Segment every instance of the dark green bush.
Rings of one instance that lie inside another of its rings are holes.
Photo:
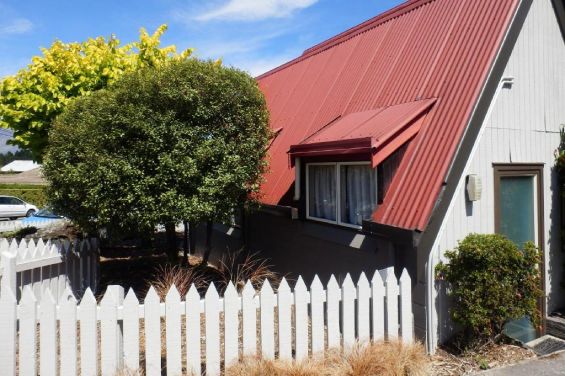
[[[506,322],[526,316],[530,317],[536,326],[539,322],[538,300],[542,295],[540,284],[540,253],[533,243],[526,243],[523,250],[504,236],[496,234],[470,234],[460,242],[457,248],[445,254],[450,263],[440,263],[436,268],[437,277],[448,282],[448,293],[453,299],[453,305],[450,311],[453,320],[463,326],[469,339],[478,340],[492,338],[500,334]]]
[[[32,226],[28,227],[25,227],[15,231],[6,232],[2,233],[2,237],[7,238],[13,238],[19,240],[26,237],[26,236],[35,234],[38,230],[36,227]]]

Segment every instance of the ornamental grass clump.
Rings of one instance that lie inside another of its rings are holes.
[[[536,326],[539,325],[540,317],[538,302],[543,293],[541,289],[540,265],[541,259],[539,251],[532,242],[526,243],[522,249],[504,236],[496,234],[470,234],[453,250],[445,253],[448,263],[440,263],[436,268],[437,277],[446,281],[448,285],[448,295],[454,300],[450,310],[451,316],[455,322],[463,326],[465,340],[468,344],[499,339],[504,326],[508,321],[528,316]]]

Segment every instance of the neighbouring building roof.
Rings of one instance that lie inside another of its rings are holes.
[[[32,170],[37,168],[41,166],[40,165],[30,160],[15,160],[11,162],[0,168],[0,171],[5,172],[13,171],[14,172],[22,172]]]
[[[412,138],[384,201],[372,215],[375,222],[397,227],[420,230],[425,229],[458,146],[518,5],[519,0],[411,0],[305,51],[303,55],[256,78],[270,108],[272,129],[282,129],[269,149],[270,169],[262,189],[264,203],[278,204],[292,187],[294,176],[287,153],[296,156],[301,147],[314,152],[325,141],[340,143],[364,140],[378,150],[380,137],[392,134],[382,146],[397,147],[408,134]],[[387,112],[432,102],[417,114],[393,119]],[[407,126],[409,116],[417,117],[419,124],[405,132],[391,132]]]

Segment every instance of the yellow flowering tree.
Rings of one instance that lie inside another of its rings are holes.
[[[149,66],[158,66],[170,60],[186,60],[191,54],[191,48],[178,53],[175,46],[160,47],[160,38],[167,29],[167,25],[162,25],[151,35],[141,28],[139,41],[123,45],[113,36],[107,39],[103,37],[92,38],[82,43],[64,43],[58,40],[53,43],[51,47],[42,49],[42,56],[35,56],[29,66],[21,70],[15,75],[6,77],[0,81],[0,127],[11,128],[14,132],[14,136],[10,143],[31,151],[35,160],[41,161],[48,141],[48,134],[54,119],[67,105],[74,98],[83,96],[110,85],[124,74]]]

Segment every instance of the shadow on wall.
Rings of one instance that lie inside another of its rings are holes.
[[[340,282],[349,272],[355,282],[362,271],[370,279],[376,270],[392,266],[396,266],[396,274],[399,276],[404,266],[400,264],[404,258],[392,249],[392,245],[388,242],[363,235],[357,231],[324,224],[291,219],[287,217],[260,212],[256,212],[249,217],[248,226],[248,246],[251,252],[258,252],[261,257],[269,259],[274,270],[291,278],[303,277],[306,284],[310,284],[316,273],[325,284],[333,273]],[[241,229],[222,225],[215,225],[212,246],[211,263],[219,260],[224,252],[233,252],[239,250],[243,245]],[[196,235],[197,242],[196,249],[198,254],[203,254],[206,226],[202,225],[197,228]]]

